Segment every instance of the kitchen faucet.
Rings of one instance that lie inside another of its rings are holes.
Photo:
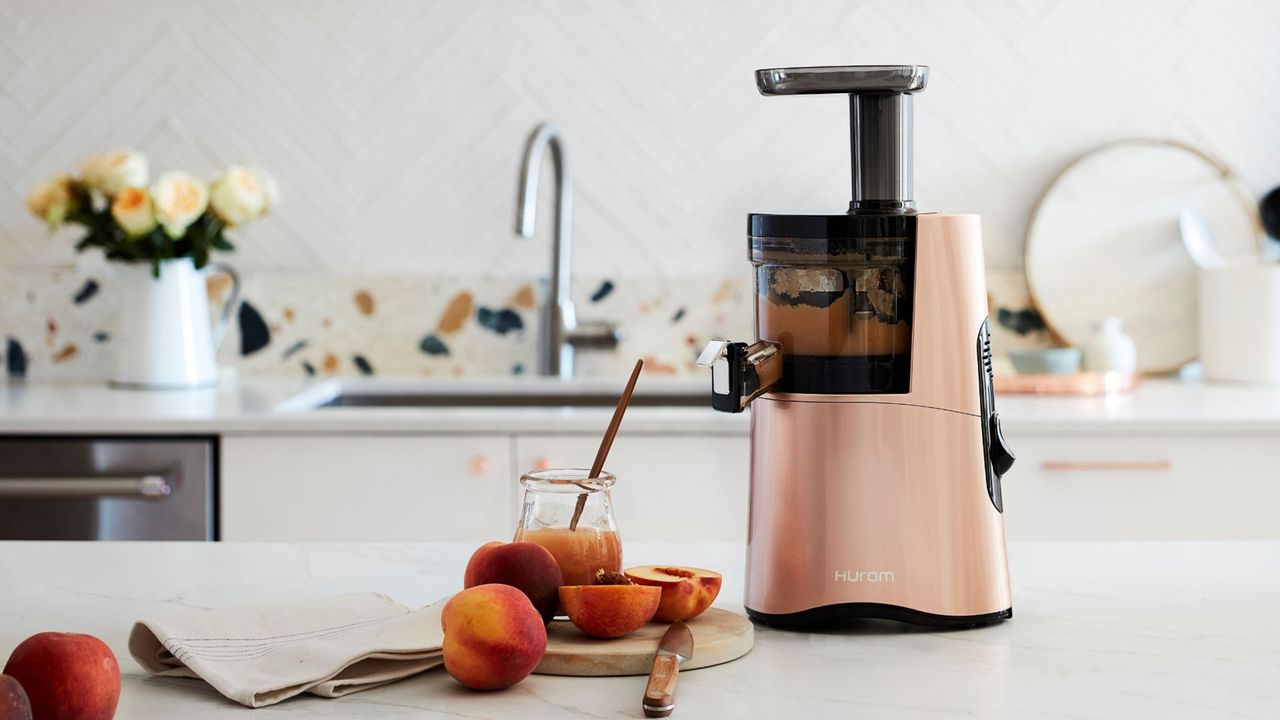
[[[531,240],[535,229],[539,182],[543,158],[550,151],[555,173],[556,224],[553,237],[552,266],[548,299],[543,314],[539,338],[539,374],[569,379],[573,376],[575,351],[580,348],[611,349],[618,347],[619,335],[615,325],[595,322],[578,324],[570,290],[572,259],[572,175],[563,137],[557,128],[545,123],[536,127],[528,139],[523,157],[517,209],[516,233]]]

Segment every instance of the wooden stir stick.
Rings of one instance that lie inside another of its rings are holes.
[[[593,479],[600,476],[608,453],[619,429],[623,416],[627,408],[643,366],[643,359],[638,359],[635,365],[625,388],[619,400],[590,470],[588,478]],[[586,504],[588,497],[588,493],[581,493],[577,498],[574,512],[569,525],[570,532],[575,531]]]

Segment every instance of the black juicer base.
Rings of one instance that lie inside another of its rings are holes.
[[[780,614],[768,614],[746,608],[747,615],[753,621],[772,627],[791,630],[816,630],[842,626],[852,620],[869,619],[882,619],[926,627],[949,629],[965,629],[991,624],[1012,618],[1012,608],[985,614],[965,616],[949,616],[930,613],[899,606],[877,603],[845,603],[818,607],[794,613]]]

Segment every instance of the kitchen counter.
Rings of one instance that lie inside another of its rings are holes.
[[[557,380],[533,377],[485,379],[333,379],[311,382],[296,378],[246,377],[210,389],[151,392],[110,388],[102,382],[19,382],[0,385],[0,434],[234,434],[484,432],[595,433],[607,423],[611,407],[493,407],[375,408],[321,407],[343,392],[485,393],[526,394],[562,386]],[[1007,430],[1014,435],[1069,432],[1225,434],[1280,431],[1280,387],[1255,386],[1152,380],[1131,395],[1087,398],[1070,397],[1000,396],[997,404]],[[694,404],[686,407],[631,407],[623,431],[745,435],[749,414],[724,415]],[[644,378],[636,392],[704,398],[708,390],[703,379]],[[604,394],[617,393],[622,381],[586,379],[573,381],[574,392]]]
[[[1280,625],[1274,617],[1280,601],[1280,543],[1015,543],[1009,548],[1014,586],[1014,620],[968,631],[924,632],[876,622],[816,635],[757,629],[755,650],[736,662],[681,674],[675,717],[1052,717],[1088,718],[1273,717],[1280,702]],[[248,717],[250,713],[195,680],[148,678],[126,653],[126,637],[133,621],[172,605],[202,608],[370,590],[381,591],[410,606],[424,605],[458,589],[470,545],[328,545],[137,543],[0,543],[0,615],[0,653],[6,654],[22,639],[43,629],[88,632],[103,638],[117,654],[124,674],[119,719]],[[532,676],[507,692],[467,692],[439,670],[338,700],[303,697],[253,712],[253,717],[467,717],[471,718],[638,717],[643,678],[571,678]],[[743,562],[742,545],[631,545],[627,547],[628,564],[671,561],[722,569],[727,580],[718,605],[740,611]]]
[[[216,434],[433,433],[598,432],[608,424],[613,407],[324,407],[342,393],[497,394],[518,396],[565,388],[560,380],[538,377],[425,379],[421,378],[333,379],[309,382],[299,378],[247,377],[223,382],[215,388],[174,391],[148,391],[114,388],[102,382],[39,382],[0,384],[0,434]],[[747,418],[714,412],[706,407],[633,407],[628,410],[626,429],[653,432],[694,432],[716,434],[745,434]],[[704,383],[647,378],[638,385],[637,393],[703,396],[709,391]],[[574,380],[571,391],[585,395],[620,392],[625,380]]]

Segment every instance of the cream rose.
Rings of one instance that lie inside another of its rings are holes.
[[[52,229],[62,224],[74,201],[74,180],[65,174],[56,176],[37,184],[25,201],[33,214],[46,222]]]
[[[176,171],[172,171],[162,174],[151,187],[151,196],[154,203],[156,219],[164,228],[167,234],[175,239],[181,237],[189,226],[207,209],[209,197],[209,192],[204,183],[187,173]]]
[[[257,177],[263,189],[265,198],[264,213],[268,212],[275,208],[281,201],[281,195],[278,183],[272,175],[260,167],[253,166],[249,168]]]
[[[81,173],[85,183],[90,187],[99,190],[110,197],[127,187],[146,187],[148,180],[149,170],[146,156],[134,150],[122,149],[89,158],[81,165]]]
[[[146,190],[134,187],[127,187],[116,194],[111,206],[111,215],[129,237],[138,237],[148,233],[157,225],[153,202]]]
[[[258,218],[267,208],[267,194],[259,175],[246,167],[232,166],[212,186],[210,192],[210,206],[217,217],[232,226],[244,224]]]

